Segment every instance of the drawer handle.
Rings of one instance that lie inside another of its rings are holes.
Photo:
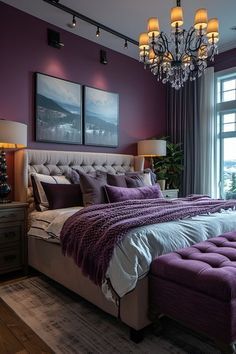
[[[16,216],[16,214],[10,214],[1,216],[0,215],[0,219],[5,219],[10,217],[15,218]]]
[[[8,256],[4,256],[4,261],[6,262],[10,262],[16,259],[18,257],[15,255],[6,255]]]
[[[11,231],[10,232],[6,232],[4,235],[6,240],[7,239],[11,239],[15,237],[16,236],[15,232]]]

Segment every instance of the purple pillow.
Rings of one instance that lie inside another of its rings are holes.
[[[78,170],[77,171],[80,176],[80,184],[83,196],[83,200],[84,206],[87,206],[95,204],[101,204],[106,202],[106,198],[103,187],[107,182],[107,178],[106,173],[105,173],[101,171],[96,171],[96,176],[91,176]]]
[[[128,188],[134,188],[141,187],[145,186],[145,185],[142,178],[138,175],[135,175],[128,177],[126,175],[125,180]]]
[[[57,209],[70,207],[77,206],[83,206],[82,193],[80,187],[80,185],[76,184],[53,184],[49,183],[41,182],[42,185],[49,203],[49,209]]]
[[[127,187],[125,175],[123,175],[111,174],[107,173],[107,181],[108,185],[110,185],[120,187]]]
[[[119,202],[127,200],[144,199],[148,199],[163,198],[163,196],[159,185],[157,184],[158,185],[140,187],[138,188],[128,188],[118,187],[106,185],[104,186],[108,200],[111,203],[115,202]]]

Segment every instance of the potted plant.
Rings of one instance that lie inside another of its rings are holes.
[[[154,157],[154,172],[156,173],[158,184],[159,182],[165,180],[167,189],[179,189],[180,185],[181,173],[183,169],[183,152],[181,148],[181,143],[175,144],[167,141],[167,152],[166,156],[158,157]],[[161,189],[164,189],[161,185]]]

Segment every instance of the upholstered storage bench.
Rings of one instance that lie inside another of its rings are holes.
[[[234,346],[233,344],[236,339],[236,230],[194,245],[159,257],[152,263],[149,278],[150,314],[152,318],[157,318],[160,314],[164,314],[182,323],[192,329],[206,335],[211,338],[226,351],[233,352]]]

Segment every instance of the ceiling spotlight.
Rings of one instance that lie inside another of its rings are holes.
[[[99,27],[97,27],[96,36],[99,37],[100,35],[100,31]]]
[[[67,24],[68,27],[71,28],[75,28],[76,26],[76,19],[74,15],[72,21],[72,22]]]
[[[126,38],[124,45],[124,48],[127,49],[128,47],[128,43]]]

